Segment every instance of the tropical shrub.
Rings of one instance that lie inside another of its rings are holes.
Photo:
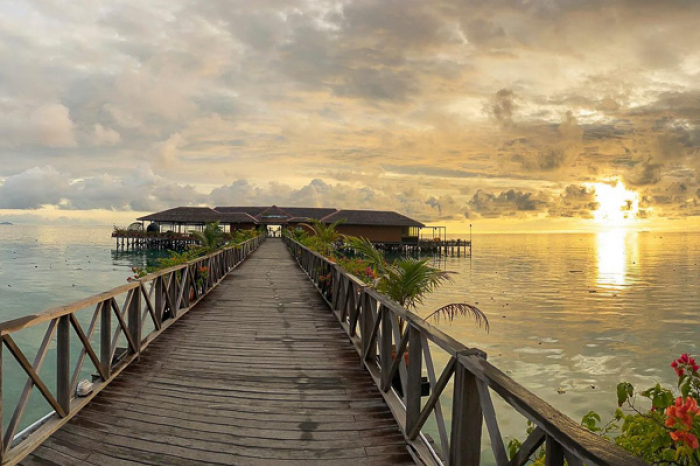
[[[696,466],[700,465],[700,385],[700,367],[692,357],[685,353],[670,364],[678,378],[676,392],[663,387],[658,383],[647,390],[637,391],[632,384],[625,382],[618,384],[616,392],[618,408],[613,417],[607,424],[601,426],[601,416],[593,411],[589,411],[582,419],[583,426],[609,440],[652,465]],[[534,455],[533,464],[544,465],[545,457],[544,448]],[[512,456],[522,443],[518,440],[510,440],[509,447]],[[645,406],[640,405],[640,398],[644,400]],[[532,426],[528,424],[528,431],[532,431]]]

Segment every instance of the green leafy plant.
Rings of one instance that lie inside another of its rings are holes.
[[[202,231],[190,231],[190,234],[196,239],[197,239],[203,249],[208,253],[216,251],[223,242],[222,240],[223,232],[220,227],[218,222],[207,223]]]
[[[609,440],[652,465],[700,466],[700,376],[698,372],[700,367],[692,357],[685,353],[670,364],[678,376],[677,393],[658,384],[643,391],[637,391],[633,385],[627,382],[619,383],[616,388],[617,408],[613,417],[609,422],[603,425],[599,414],[590,410],[582,419],[581,424],[589,430]],[[508,445],[511,459],[521,446],[520,440],[512,439]],[[545,452],[543,447],[532,458],[534,464],[544,464]],[[644,406],[640,406],[640,398],[644,400]],[[532,429],[528,422],[528,435]]]
[[[371,282],[379,291],[398,303],[402,306],[413,309],[422,304],[425,297],[436,290],[446,282],[451,280],[452,273],[444,271],[430,265],[428,259],[403,258],[388,263],[382,251],[378,251],[367,238],[348,237],[346,241],[349,246],[362,256],[366,265],[372,273],[373,278]],[[460,316],[471,316],[479,326],[489,332],[490,328],[487,316],[475,306],[467,303],[451,303],[432,312],[425,318],[437,320],[444,318],[451,321]]]

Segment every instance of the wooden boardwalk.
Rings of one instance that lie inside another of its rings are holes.
[[[279,240],[269,240],[243,264],[227,276],[200,304],[145,349],[138,363],[130,365],[89,404],[20,463],[26,465],[54,465],[91,464],[103,466],[144,464],[163,465],[373,465],[414,464],[394,418],[368,373],[361,366],[358,355],[324,301]]]

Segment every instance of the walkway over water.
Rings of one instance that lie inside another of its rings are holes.
[[[145,464],[210,465],[369,465],[414,464],[395,420],[368,372],[362,368],[357,353],[319,293],[293,260],[282,241],[270,240],[233,271],[192,310],[146,347],[138,363],[130,365],[77,414],[20,463],[25,465],[92,464],[103,466]]]

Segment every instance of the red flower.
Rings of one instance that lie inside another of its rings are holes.
[[[667,417],[665,421],[665,426],[673,428],[681,428],[685,430],[691,430],[694,416],[700,413],[700,408],[699,408],[696,400],[690,397],[686,397],[684,401],[682,397],[678,397],[675,401],[674,405],[667,408],[666,413]]]
[[[700,443],[695,435],[691,433],[683,431],[670,432],[671,438],[677,443],[683,443],[687,446],[693,449],[696,449],[700,447]]]
[[[686,353],[684,353],[676,360],[671,363],[671,366],[679,377],[684,376],[687,369],[690,372],[697,372],[700,368],[696,361]]]

